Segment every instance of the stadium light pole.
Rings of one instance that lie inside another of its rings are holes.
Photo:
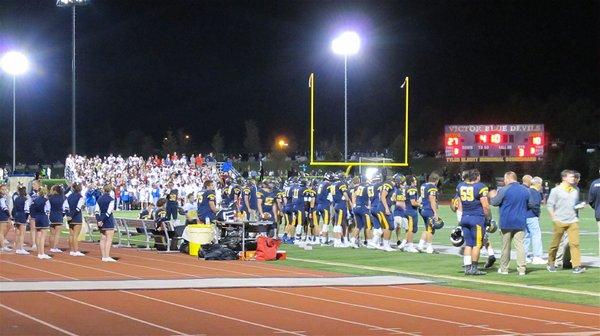
[[[75,155],[76,153],[76,7],[86,5],[90,0],[57,0],[56,5],[59,7],[71,7],[72,15],[72,91],[72,131],[71,135],[72,139],[72,154]]]
[[[25,55],[16,51],[10,51],[3,55],[3,56],[0,60],[0,67],[7,73],[12,76],[12,82],[13,86],[12,95],[13,99],[12,128],[12,171],[14,175],[16,164],[16,76],[23,74],[29,69],[29,62]]]
[[[357,33],[352,31],[348,31],[343,33],[332,41],[332,49],[334,53],[344,56],[344,162],[348,162],[348,142],[347,111],[347,64],[348,56],[356,54],[360,48],[360,39]]]

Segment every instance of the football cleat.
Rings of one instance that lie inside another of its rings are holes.
[[[484,266],[484,269],[488,269],[492,267],[496,261],[496,259],[494,255],[490,255],[492,256],[489,256]]]

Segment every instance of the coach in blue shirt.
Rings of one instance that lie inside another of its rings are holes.
[[[519,275],[525,275],[526,267],[525,252],[523,242],[525,233],[528,204],[530,196],[529,189],[517,183],[517,175],[513,172],[507,172],[504,176],[504,187],[500,188],[497,192],[491,191],[490,194],[491,199],[490,201],[491,205],[500,207],[500,228],[502,235],[503,246],[498,273],[507,275],[510,261],[511,243],[514,238],[514,244],[517,255],[517,269]]]

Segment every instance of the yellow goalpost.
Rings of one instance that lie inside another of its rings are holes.
[[[315,131],[314,118],[315,84],[315,74],[311,73],[309,77],[310,99],[310,165],[315,166],[347,166],[347,172],[354,166],[386,167],[408,167],[408,142],[409,112],[409,76],[406,77],[401,87],[405,88],[405,139],[404,162],[358,162],[326,161],[315,161],[314,148],[314,135]]]

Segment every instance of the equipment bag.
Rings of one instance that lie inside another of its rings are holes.
[[[281,240],[268,237],[264,236],[259,236],[257,239],[256,260],[263,261],[275,260],[276,258],[277,251],[281,243]]]
[[[228,248],[223,247],[217,244],[206,244],[202,245],[202,249],[198,255],[199,258],[203,258],[206,260],[237,260],[238,256],[234,251]]]

